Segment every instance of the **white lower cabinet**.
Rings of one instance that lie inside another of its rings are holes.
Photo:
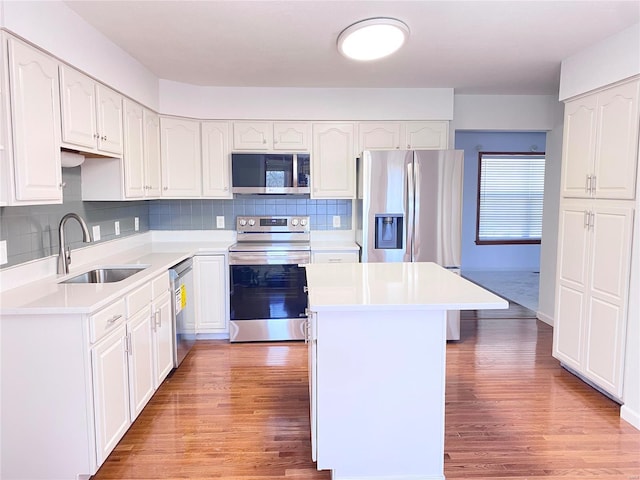
[[[228,333],[228,282],[229,270],[224,255],[195,255],[194,260],[194,275],[195,319],[196,323],[194,327],[196,333]]]
[[[168,272],[164,272],[150,281],[125,294],[108,305],[90,314],[26,314],[0,316],[0,377],[2,381],[0,419],[0,479],[66,479],[87,478],[96,472],[140,413],[173,366],[173,334]]]
[[[101,465],[130,426],[129,381],[126,346],[127,341],[126,328],[124,323],[110,335],[95,345],[91,352],[95,417],[96,453],[97,466]]]
[[[174,335],[173,328],[171,298],[169,280],[168,274],[162,274],[152,281],[152,318],[154,370],[154,383],[156,390],[167,376],[173,367],[174,363]]]
[[[130,399],[131,421],[135,420],[154,393],[155,389],[154,382],[154,366],[151,324],[151,309],[149,305],[128,319],[127,326],[128,345],[127,345],[130,392]]]
[[[627,311],[631,258],[631,243],[634,208],[633,202],[602,200],[566,200],[561,204],[559,224],[557,281],[553,352],[554,357],[614,397],[621,398],[623,389],[624,351],[626,336]]]
[[[359,263],[359,253],[356,251],[338,250],[333,251],[312,251],[312,263]]]

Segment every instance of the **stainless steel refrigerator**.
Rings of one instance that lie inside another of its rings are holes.
[[[356,206],[356,218],[357,242],[361,245],[361,262],[435,262],[459,275],[461,260],[461,224],[463,169],[463,150],[427,150],[415,151],[389,150],[385,151],[365,151],[357,164],[358,190]],[[459,312],[451,311],[448,317],[447,340],[456,340],[460,339]]]

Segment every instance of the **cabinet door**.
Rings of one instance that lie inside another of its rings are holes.
[[[58,65],[55,60],[16,40],[8,39],[8,45],[10,72],[10,88],[13,125],[13,134],[15,185],[16,201],[36,201],[40,203],[62,203],[60,140],[60,121]]]
[[[125,145],[123,158],[125,178],[125,196],[128,198],[140,198],[145,196],[146,190],[143,146],[144,138],[144,131],[143,110],[142,106],[129,100],[125,100],[124,105],[124,115]]]
[[[273,129],[272,122],[234,122],[233,127],[233,144],[234,150],[256,150],[260,151],[271,150],[273,143]]]
[[[404,126],[405,128],[406,149],[447,149],[448,145],[448,122],[444,121],[432,121],[428,122],[406,122]]]
[[[207,197],[216,198],[232,198],[230,186],[231,180],[229,146],[229,122],[202,122],[202,143],[203,195]]]
[[[124,146],[123,133],[123,100],[121,95],[114,91],[100,84],[96,84],[97,111],[98,147],[99,151],[115,154],[119,156],[122,155]]]
[[[135,420],[146,404],[154,393],[154,368],[151,323],[151,311],[149,305],[129,319],[127,326],[129,373],[131,420]]]
[[[566,203],[561,207],[559,222],[556,304],[553,348],[555,357],[572,368],[580,370],[582,362],[582,347],[584,339],[584,325],[586,298],[588,285],[590,237],[589,220],[590,205],[582,202]]]
[[[593,174],[593,165],[595,157],[595,138],[596,108],[597,102],[595,96],[590,96],[566,103],[565,108],[563,147],[562,190],[562,195],[566,197],[590,197],[588,176]]]
[[[360,153],[366,150],[382,150],[399,149],[401,144],[401,126],[399,122],[363,122],[358,125],[359,146],[358,151]]]
[[[598,105],[596,129],[597,133],[595,150],[594,181],[594,197],[599,198],[635,199],[635,188],[638,148],[639,123],[638,102],[638,91],[640,80],[630,83],[621,85],[604,91],[598,95]]]
[[[197,197],[201,195],[201,159],[200,126],[198,121],[160,117],[161,133],[162,195],[164,197]]]
[[[153,326],[154,368],[154,387],[157,389],[167,376],[173,367],[173,359],[174,339],[172,321],[171,297],[168,291],[158,298],[154,300],[153,311]]]
[[[62,113],[62,142],[84,147],[88,149],[95,149],[97,141],[96,108],[95,83],[92,79],[70,67],[61,64],[60,69]]]
[[[124,324],[119,327],[109,336],[101,341],[92,348],[91,353],[96,430],[97,465],[101,465],[122,437],[130,425],[129,404],[129,395],[126,344],[126,328]]]
[[[311,441],[312,461],[317,461],[317,323],[315,320],[316,313],[309,311],[307,331],[308,339],[308,373],[309,387],[310,409],[310,419]]]
[[[302,122],[274,122],[273,127],[273,149],[284,151],[308,151],[310,138],[310,124]]]
[[[160,147],[160,119],[159,115],[145,108],[143,113],[144,123],[144,159],[146,191],[145,197],[159,197],[161,193],[161,170]]]
[[[333,252],[312,252],[312,263],[359,263],[359,256],[357,252],[347,251],[337,251]]]
[[[343,198],[350,199],[355,198],[355,164],[354,137],[354,124],[348,123],[338,124],[313,124],[313,153],[311,163],[312,174],[311,179],[312,189],[311,198],[333,198],[338,199]]]
[[[225,264],[225,258],[221,255],[194,256],[194,276],[196,333],[223,333],[228,331],[227,316],[228,290],[227,286],[228,270]]]
[[[631,247],[633,216],[633,208],[613,205],[600,206],[600,202],[594,202],[596,206],[593,211],[590,267],[587,312],[584,370],[585,375],[608,392],[621,399],[622,392],[623,366],[631,257]]]

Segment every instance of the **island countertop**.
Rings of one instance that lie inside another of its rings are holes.
[[[508,308],[508,302],[500,297],[434,263],[354,263],[332,264],[312,264],[306,265],[307,284],[309,288],[309,304],[315,311],[346,310],[399,310],[408,309],[443,310],[504,309]]]

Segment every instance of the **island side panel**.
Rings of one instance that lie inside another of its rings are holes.
[[[446,311],[406,310],[400,311],[371,309],[366,311],[321,311],[315,316],[317,340],[317,469],[332,469],[334,480],[357,478],[384,478],[388,480],[397,478],[444,479],[444,416],[446,325]]]

